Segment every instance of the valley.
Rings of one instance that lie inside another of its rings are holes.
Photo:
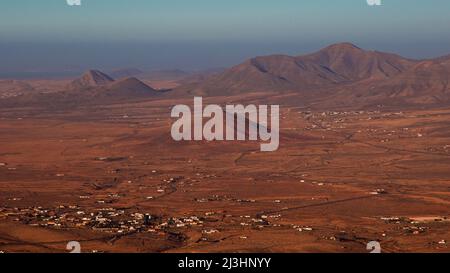
[[[448,107],[450,99],[448,57],[425,60],[410,60],[394,54],[363,50],[349,42],[330,46],[311,54],[296,56],[275,55],[253,58],[228,69],[202,75],[185,74],[181,71],[145,72],[133,68],[114,70],[115,78],[99,70],[88,70],[78,78],[21,80],[7,79],[0,81],[0,252],[68,252],[66,246],[69,241],[79,241],[83,252],[245,252],[346,252],[367,253],[367,242],[379,241],[383,252],[448,252],[450,237],[450,113]],[[203,96],[203,104],[230,105],[279,105],[279,149],[261,153],[259,141],[173,141],[170,128],[176,119],[170,116],[174,105],[186,105],[193,110],[194,96]]]

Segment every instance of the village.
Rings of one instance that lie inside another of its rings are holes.
[[[119,236],[123,236],[135,233],[156,233],[160,235],[169,235],[179,234],[181,240],[183,237],[181,233],[187,229],[196,229],[204,235],[200,240],[207,241],[209,235],[220,233],[223,218],[233,219],[231,222],[240,227],[248,227],[260,229],[271,226],[275,227],[280,226],[273,223],[271,224],[269,220],[276,220],[280,215],[267,216],[263,215],[258,218],[247,215],[238,216],[228,215],[220,215],[215,212],[207,212],[202,215],[196,215],[177,217],[165,217],[146,213],[134,212],[127,210],[108,207],[96,209],[84,209],[76,205],[62,205],[55,208],[34,207],[20,208],[10,208],[6,207],[0,208],[0,219],[17,222],[31,226],[48,228],[53,229],[88,229],[113,235]]]
[[[296,250],[311,243],[328,250],[352,252],[366,251],[365,246],[369,241],[376,240],[382,243],[384,251],[396,252],[411,246],[420,249],[444,251],[448,248],[448,237],[445,232],[449,225],[448,214],[440,203],[445,197],[445,180],[425,180],[425,175],[414,170],[425,158],[443,159],[433,166],[445,175],[445,159],[450,153],[450,145],[446,138],[433,135],[434,127],[444,126],[445,113],[362,111],[307,111],[299,108],[281,109],[280,148],[269,160],[253,146],[244,142],[226,144],[174,142],[170,137],[171,120],[157,121],[154,129],[148,128],[148,117],[143,118],[131,111],[126,111],[128,117],[134,116],[136,127],[129,127],[128,123],[121,124],[122,130],[111,138],[115,131],[108,115],[88,116],[103,120],[107,131],[102,132],[103,128],[74,136],[58,135],[59,125],[55,122],[55,138],[50,141],[56,147],[49,152],[56,157],[42,165],[38,156],[28,161],[22,158],[27,152],[19,146],[9,149],[0,160],[0,171],[3,175],[2,202],[0,209],[0,224],[23,228],[37,234],[47,233],[53,235],[35,243],[54,242],[62,234],[71,240],[90,238],[97,241],[83,250],[112,252],[133,245],[132,251],[208,251],[212,249],[233,250],[240,248],[261,251],[264,247],[284,251]],[[429,197],[437,201],[425,211],[400,206],[400,201],[424,200],[416,184],[430,192]],[[9,252],[19,249],[32,249],[33,245],[16,246],[14,242],[0,242],[0,251]],[[16,187],[28,187],[29,191],[8,189],[8,181],[18,181]],[[431,118],[438,119],[427,127],[415,125]],[[74,165],[61,164],[60,158],[73,160]],[[283,241],[289,248],[277,249],[278,241]],[[325,219],[319,218],[325,213],[332,216]],[[121,108],[116,115],[122,117],[124,112]],[[19,123],[31,122],[28,116]],[[4,235],[14,231],[4,228]],[[36,184],[34,188],[29,187],[30,180]],[[20,122],[12,118],[4,122]],[[149,136],[157,136],[149,142]],[[42,132],[48,134],[46,126]],[[196,153],[189,152],[195,147]]]

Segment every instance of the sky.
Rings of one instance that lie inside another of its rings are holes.
[[[427,58],[450,54],[450,0],[382,0],[382,6],[369,6],[366,0],[145,0],[81,0],[81,6],[69,6],[65,0],[1,0],[0,5],[0,72],[82,70],[88,68],[110,69],[128,67],[135,67],[148,70],[171,69],[195,70],[231,66],[253,56],[273,54],[299,55],[317,50],[332,43],[351,42],[363,48],[392,52],[413,58]]]

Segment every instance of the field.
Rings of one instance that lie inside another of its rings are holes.
[[[450,109],[396,111],[392,110],[346,111],[326,112],[282,105],[280,118],[281,130],[280,150],[270,153],[259,152],[259,142],[174,142],[170,136],[170,108],[179,103],[192,103],[191,99],[163,99],[58,109],[18,108],[0,108],[0,252],[67,252],[66,245],[69,241],[80,241],[83,252],[369,252],[365,247],[369,241],[380,241],[383,252],[449,252],[450,224]],[[205,102],[226,102],[219,97]]]

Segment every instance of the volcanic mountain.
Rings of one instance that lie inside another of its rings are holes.
[[[107,86],[103,87],[101,93],[102,93],[108,96],[121,97],[130,97],[128,98],[145,96],[154,95],[158,94],[158,91],[147,85],[141,81],[134,77],[129,77],[131,78],[127,78],[117,81],[115,81]]]
[[[349,43],[343,43],[341,44],[335,44],[323,49],[316,53],[305,56],[298,57],[298,59],[305,59],[319,65],[336,73],[348,81],[357,81],[367,79],[383,79],[390,78],[403,72],[415,64],[416,61],[404,58],[398,55],[376,51],[367,51]]]
[[[157,94],[157,91],[136,78],[134,77],[129,77],[118,80],[117,81],[108,75],[98,70],[89,70],[82,75],[82,77],[71,82],[69,86],[70,93],[76,93],[82,90],[84,95],[88,94],[90,96],[99,97],[121,97],[125,98],[127,97],[144,96]]]
[[[329,46],[315,53],[301,56],[273,55],[253,58],[241,64],[231,68],[220,74],[209,78],[200,84],[185,87],[190,93],[208,95],[225,95],[264,91],[286,92],[291,91],[299,92],[312,89],[333,86],[340,84],[346,84],[369,79],[387,79],[395,76],[412,67],[417,62],[394,54],[364,50],[350,43],[343,43]]]
[[[367,98],[374,98],[399,100],[405,103],[422,104],[447,103],[450,102],[450,57],[444,57],[431,60],[421,61],[406,71],[386,81],[377,83],[366,95]]]
[[[100,71],[96,70],[88,70],[88,71],[84,73],[81,77],[81,78],[76,79],[69,84],[69,89],[79,89],[88,88],[106,85],[114,81],[114,79]]]
[[[23,94],[14,98],[0,100],[0,104],[8,107],[15,106],[36,106],[34,105],[57,107],[65,107],[76,106],[84,104],[101,104],[128,101],[139,99],[151,98],[161,93],[141,81],[133,77],[123,79],[116,81],[107,75],[99,71],[93,70],[89,70],[80,78],[75,80],[68,86],[67,90],[63,90],[58,92],[48,93]]]
[[[413,60],[389,53],[364,50],[348,42],[329,46],[314,53],[300,56],[275,55],[252,58],[238,65],[220,72],[186,81],[172,93],[174,97],[187,95],[218,96],[246,95],[252,93],[258,93],[247,96],[251,100],[256,98],[263,103],[292,104],[318,107],[326,109],[346,107],[351,108],[378,107],[382,105],[404,106],[415,105],[447,105],[450,101],[450,55],[430,60]],[[134,77],[127,78],[116,81],[111,77],[97,70],[89,70],[82,77],[71,82],[67,89],[53,94],[24,94],[13,98],[3,97],[8,105],[21,105],[31,102],[78,103],[97,103],[139,99],[160,94],[159,92]],[[29,89],[25,84],[12,83],[19,88]]]

